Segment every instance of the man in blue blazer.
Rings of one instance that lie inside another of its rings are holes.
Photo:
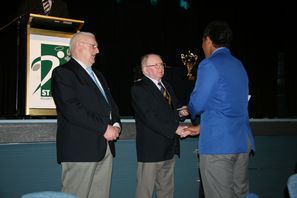
[[[52,94],[56,105],[57,113],[57,135],[56,139],[57,153],[57,160],[62,166],[62,191],[67,193],[76,195],[82,198],[108,198],[111,179],[113,155],[115,157],[115,150],[114,141],[118,138],[120,131],[120,118],[118,108],[111,94],[107,84],[102,74],[98,71],[91,69],[95,61],[95,57],[99,52],[97,41],[92,33],[84,32],[78,32],[70,39],[70,52],[72,57],[69,62],[55,68],[52,74]]]
[[[232,198],[236,197],[241,198],[245,197],[248,193],[249,189],[248,178],[248,160],[251,149],[255,149],[253,136],[249,125],[248,104],[248,76],[242,63],[230,53],[229,47],[232,39],[232,32],[227,23],[220,21],[214,21],[208,24],[204,31],[202,39],[202,47],[206,58],[199,64],[196,84],[191,94],[188,106],[192,120],[198,115],[201,115],[199,144],[200,166],[202,181],[206,197],[217,198]]]

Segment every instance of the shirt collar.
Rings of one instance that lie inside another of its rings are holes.
[[[159,81],[158,81],[147,76],[145,77],[149,78],[152,82],[153,81],[154,84],[159,88],[160,88],[158,84],[160,81],[163,86],[164,86],[161,80]]]
[[[84,63],[73,57],[72,57],[75,61],[79,63],[86,71],[88,67],[88,66],[84,64]],[[91,67],[91,66],[90,65],[90,67]]]

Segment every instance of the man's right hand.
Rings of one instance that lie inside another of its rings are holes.
[[[108,125],[107,129],[104,134],[105,139],[108,141],[112,141],[116,140],[119,136],[119,130],[118,128],[111,125]]]
[[[200,133],[200,125],[194,125],[190,126],[184,130],[185,133],[189,133],[189,135],[194,136],[201,134]]]

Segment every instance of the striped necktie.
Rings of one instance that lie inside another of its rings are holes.
[[[172,104],[171,97],[167,90],[166,89],[161,82],[158,82],[159,87],[160,85],[160,90],[162,94],[166,100],[169,105],[171,106]]]
[[[49,14],[51,6],[50,8],[50,4],[49,0],[42,0],[42,2],[44,10],[44,14],[47,15]]]
[[[107,97],[104,90],[103,91],[103,87],[98,83],[101,83],[97,81],[95,74],[90,66],[89,68],[88,66],[87,70],[92,79],[95,83],[96,85],[99,89],[107,102],[108,102]]]

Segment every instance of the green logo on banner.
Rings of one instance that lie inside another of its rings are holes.
[[[54,68],[65,63],[69,61],[70,57],[69,48],[68,46],[55,45],[47,44],[41,44],[41,56],[34,59],[31,64],[31,70],[36,71],[40,71],[40,82],[37,86],[33,94],[40,89],[40,96],[43,97],[50,97],[52,96],[51,91],[51,73]]]

